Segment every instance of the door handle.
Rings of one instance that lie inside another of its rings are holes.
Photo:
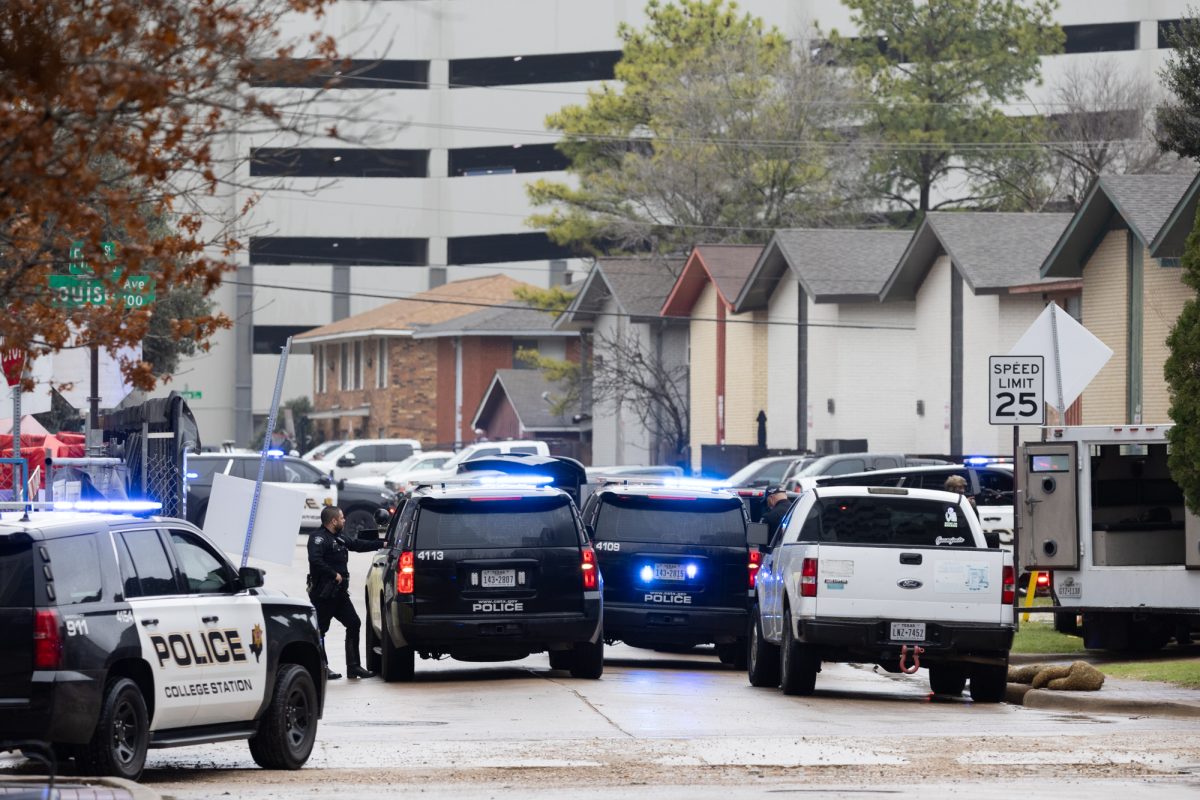
[[[919,565],[922,563],[923,557],[921,553],[901,553],[899,557],[900,564],[911,565]]]
[[[219,617],[215,615],[209,616],[203,616],[202,621],[207,624],[214,624],[219,621]]]
[[[158,626],[159,620],[155,618],[145,619],[141,621],[141,624],[148,627],[153,626]]]

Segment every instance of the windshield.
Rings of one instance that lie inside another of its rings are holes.
[[[312,449],[303,455],[304,459],[318,460],[342,444],[343,440],[330,440]]]
[[[747,542],[742,502],[735,498],[711,498],[683,497],[673,499],[609,493],[604,495],[596,523],[596,541],[658,542],[715,546],[744,546]]]
[[[570,500],[565,495],[548,498],[482,498],[446,500],[429,500],[420,504],[415,547],[422,549],[469,549],[578,546],[580,542]]]
[[[388,472],[388,476],[397,475],[412,469],[422,460],[422,456],[418,454],[411,455],[400,462]]]
[[[942,501],[883,495],[820,498],[810,511],[799,536],[799,540],[851,544],[870,544],[916,546],[948,546],[975,547],[974,535],[959,505]]]
[[[752,462],[721,482],[733,486],[742,486],[747,485],[752,481],[767,481],[764,485],[781,482],[793,459],[761,459]]]

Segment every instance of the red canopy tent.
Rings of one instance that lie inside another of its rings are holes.
[[[51,458],[83,457],[86,453],[85,437],[83,434],[63,432],[58,434],[21,434],[20,455],[27,460],[30,475],[40,469],[39,489],[45,487],[46,471],[45,464],[47,456]],[[13,453],[13,438],[11,433],[0,434],[0,457],[11,458]],[[8,465],[0,465],[0,490],[12,489],[12,467]]]

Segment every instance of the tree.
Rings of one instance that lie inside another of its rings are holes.
[[[1200,302],[1194,294],[1186,302],[1167,340],[1169,354],[1164,370],[1171,397],[1169,416],[1174,423],[1168,434],[1170,444],[1169,465],[1172,476],[1182,489],[1188,508],[1195,512],[1200,511]],[[1193,292],[1200,291],[1200,211],[1194,227],[1188,238],[1182,258],[1182,280]]]
[[[761,19],[738,13],[736,4],[722,0],[649,1],[645,28],[619,27],[624,52],[614,71],[617,82],[589,91],[586,104],[567,107],[547,118],[547,127],[564,134],[557,147],[568,157],[572,183],[541,180],[527,187],[533,203],[554,208],[530,218],[530,225],[545,228],[552,240],[591,253],[624,251],[682,253],[695,241],[764,241],[775,228],[821,223],[845,211],[858,194],[853,187],[855,160],[840,132],[847,120],[848,84],[838,73],[814,62],[803,48],[793,49],[777,29],[766,29]]]
[[[311,119],[295,113],[315,96],[269,95],[261,84],[300,76],[292,58],[302,46],[316,70],[335,56],[333,41],[318,33],[301,42],[283,41],[278,33],[283,16],[321,12],[332,0],[6,0],[0,9],[0,300],[9,312],[0,319],[0,337],[7,347],[54,351],[82,340],[114,349],[141,342],[151,328],[152,312],[119,301],[124,282],[129,275],[150,275],[160,289],[180,285],[206,294],[216,287],[241,245],[225,221],[207,215],[203,204],[229,182],[237,165],[225,158],[229,132],[311,135]],[[65,273],[72,242],[83,241],[83,256],[118,301],[94,306],[60,305],[47,287],[50,275]],[[197,316],[178,316],[153,333],[200,346],[229,320],[208,310]],[[154,367],[146,360],[121,365],[135,386],[151,389],[155,381]],[[101,268],[101,243],[117,240],[120,260]]]
[[[1007,190],[988,179],[999,171],[988,167],[1037,141],[1039,120],[1006,116],[1000,106],[1023,97],[1025,85],[1040,81],[1039,56],[1060,51],[1065,36],[1052,18],[1055,0],[1033,0],[1026,5],[1014,0],[842,0],[851,11],[855,35],[844,36],[834,29],[828,37],[836,61],[851,68],[867,98],[860,123],[873,151],[869,165],[878,195],[909,209],[913,217],[935,208],[957,205],[1002,203]],[[933,201],[934,188],[945,194],[945,199]]]
[[[142,359],[149,365],[156,379],[172,375],[176,370],[181,358],[193,356],[201,349],[206,347],[206,343],[190,337],[175,336],[175,331],[181,327],[186,320],[205,318],[213,315],[214,307],[201,288],[196,286],[171,287],[158,297],[152,308],[148,325],[142,344]]]
[[[1174,50],[1159,74],[1173,99],[1159,107],[1157,112],[1158,142],[1162,149],[1173,151],[1186,158],[1200,158],[1200,17],[1196,8],[1189,8],[1188,17],[1172,28],[1168,35],[1168,42]]]

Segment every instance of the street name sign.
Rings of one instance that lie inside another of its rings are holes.
[[[989,356],[989,423],[995,425],[1044,425],[1044,357],[1040,355],[1030,356],[1009,356]]]
[[[108,287],[103,280],[85,275],[50,275],[48,279],[50,288],[54,294],[54,304],[61,307],[77,307],[87,305],[101,305],[122,304],[129,308],[140,308],[150,305],[156,298],[154,278],[144,275],[136,275],[126,278],[121,288],[117,290]]]

